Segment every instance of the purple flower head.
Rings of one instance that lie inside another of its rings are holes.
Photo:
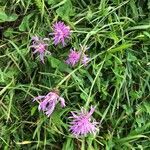
[[[42,62],[43,64],[44,62],[44,56],[46,55],[46,51],[48,54],[52,54],[51,53],[47,51],[48,46],[48,43],[49,39],[47,38],[43,38],[43,39],[39,37],[35,36],[36,37],[32,37],[32,45],[29,47],[34,49],[33,54],[38,53],[39,53],[40,59]]]
[[[65,40],[65,39],[69,39],[71,34],[70,29],[70,27],[65,25],[64,22],[58,21],[60,22],[56,22],[53,26],[53,29],[54,33],[52,33],[54,36],[53,40],[54,38],[54,44],[57,45],[60,43],[62,43],[63,47],[64,46],[66,45]],[[51,36],[51,33],[50,34]]]
[[[80,52],[78,52],[74,50],[71,49],[67,60],[66,59],[66,63],[72,66],[74,66],[79,62],[80,58]]]
[[[85,53],[85,52],[88,48],[85,46],[84,48],[81,44],[81,50],[79,51],[74,50],[76,49],[72,50],[71,48],[69,55],[68,56],[68,60],[67,58],[66,63],[72,66],[75,66],[80,60],[82,65],[83,64],[85,67],[87,65],[90,59]]]
[[[60,101],[61,105],[61,107],[65,107],[66,105],[65,106],[65,102],[64,98],[60,97],[57,93],[53,92],[49,92],[46,96],[39,96],[34,98],[34,102],[35,100],[39,100],[39,108],[38,106],[39,111],[43,111],[48,117],[51,115],[55,108],[57,103]]]
[[[98,130],[98,126],[97,128],[98,122],[96,122],[93,118],[93,121],[91,117],[95,110],[94,106],[93,108],[92,106],[89,112],[88,112],[83,108],[82,107],[81,112],[76,112],[76,115],[73,111],[72,114],[73,115],[69,118],[71,118],[74,120],[70,123],[71,125],[70,130],[74,136],[78,137],[81,136],[85,136],[89,133],[97,134],[96,133]]]

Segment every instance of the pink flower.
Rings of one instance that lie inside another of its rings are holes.
[[[96,133],[98,130],[98,122],[96,122],[93,118],[93,121],[91,117],[95,109],[94,107],[91,107],[90,111],[88,112],[84,109],[82,107],[81,112],[76,112],[76,115],[73,111],[72,114],[73,115],[69,118],[71,118],[74,120],[70,123],[71,125],[70,130],[75,137],[76,135],[76,137],[84,135],[85,136],[89,133],[91,133],[96,134]]]
[[[72,66],[74,66],[79,62],[80,58],[80,52],[78,52],[74,50],[71,49],[67,60],[66,59],[66,63]]]
[[[34,50],[33,54],[38,53],[39,53],[40,59],[42,62],[43,64],[44,62],[44,56],[46,55],[46,51],[48,54],[52,54],[51,53],[47,51],[48,46],[48,43],[49,39],[47,38],[43,38],[43,39],[39,37],[35,36],[36,37],[32,37],[32,45],[29,47],[31,48],[35,49]]]
[[[86,46],[85,49],[85,50],[83,48],[82,50],[83,46],[81,46],[81,49],[80,51],[77,51],[74,49],[75,50],[71,49],[69,55],[68,56],[68,60],[67,58],[66,63],[72,66],[75,66],[78,62],[79,64],[80,59],[81,61],[81,65],[82,63],[85,67],[87,65],[90,59],[84,52],[85,52],[86,49],[87,50]],[[81,51],[83,50],[83,52]]]
[[[56,22],[53,26],[53,29],[54,33],[50,33],[50,35],[54,35],[54,39],[53,37],[54,41],[54,44],[57,45],[60,43],[62,43],[63,47],[64,46],[66,45],[65,40],[65,39],[69,39],[71,34],[70,29],[70,27],[65,25],[64,22],[58,21],[60,22]]]
[[[45,96],[39,96],[34,98],[34,102],[35,100],[39,100],[39,108],[38,106],[39,111],[43,111],[48,117],[51,115],[55,108],[57,103],[60,101],[61,105],[61,107],[65,107],[66,105],[65,106],[65,102],[64,98],[60,97],[59,95],[54,92],[50,92]]]

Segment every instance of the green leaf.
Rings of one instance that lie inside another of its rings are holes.
[[[133,112],[133,108],[126,105],[124,105],[122,106],[125,111],[127,115],[131,115]]]
[[[115,48],[111,49],[110,49],[107,51],[112,53],[114,52],[121,51],[124,49],[126,49],[132,46],[132,44],[130,43],[123,43],[123,44]]]
[[[65,142],[64,142],[62,150],[74,150],[74,146],[73,139],[69,137],[67,137]]]
[[[0,12],[0,22],[5,22],[6,21],[8,17],[5,12]]]
[[[137,59],[135,56],[130,53],[128,53],[128,55],[127,60],[130,62],[138,60]]]
[[[31,112],[31,116],[33,116],[34,115],[36,110],[37,110],[37,106],[33,106],[35,107],[32,107]]]
[[[7,15],[4,11],[0,11],[0,22],[9,22],[14,21],[18,18],[17,14],[14,14],[14,13],[10,15]]]
[[[55,5],[51,8],[53,9],[61,6],[62,5],[63,5],[69,0],[56,0],[55,3]]]
[[[109,35],[110,38],[114,40],[114,43],[118,43],[119,39],[116,34],[115,32],[111,32]]]
[[[135,0],[130,0],[130,6],[132,10],[133,14],[133,17],[137,19],[138,19],[139,16],[138,11],[138,7],[136,5]]]
[[[17,20],[18,16],[17,14],[13,14],[9,16],[8,15],[7,21],[11,21],[9,22]]]
[[[74,15],[74,13],[71,1],[69,0],[67,0],[67,2],[56,10],[57,15],[61,17],[62,19],[68,21],[70,16]]]
[[[13,32],[14,32],[13,28],[9,28],[4,32],[4,36],[7,37],[12,37],[13,36]]]
[[[88,97],[88,94],[86,94],[90,91],[89,90],[87,87],[84,91],[84,94],[83,91],[80,95],[81,99],[85,100],[86,101]]]
[[[32,16],[34,14],[30,14],[26,16],[25,16],[22,21],[19,27],[20,32],[21,31],[24,31],[29,30],[29,20]]]
[[[55,58],[51,56],[48,56],[48,60],[51,64],[52,68],[57,68],[61,71],[64,72],[68,72],[71,70],[67,67],[69,66],[62,61],[60,61],[60,60]]]
[[[58,68],[60,66],[61,62],[60,60],[55,58],[51,56],[47,58],[49,59],[47,60],[51,60],[50,61],[52,68]]]
[[[51,5],[51,4],[54,5],[62,1],[60,0],[48,0],[48,4]]]
[[[138,25],[140,26],[136,26],[128,28],[126,31],[137,30],[145,30],[150,28],[150,25]]]
[[[90,7],[88,7],[87,16],[86,14],[86,19],[90,19],[88,20],[92,19],[93,15],[92,10],[91,11]]]

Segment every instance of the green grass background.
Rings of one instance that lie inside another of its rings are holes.
[[[150,0],[51,0],[0,0],[0,149],[5,150],[32,150],[36,149],[43,150],[102,150],[150,150]],[[52,25],[56,20],[61,20],[70,26],[73,32],[71,40],[65,48],[59,46],[55,47],[51,38],[49,45],[49,49],[53,55],[45,58],[45,64],[40,63],[38,58],[33,56],[29,48],[32,36],[37,35],[43,37],[49,37],[48,33],[52,32]],[[84,138],[75,139],[68,130],[70,111],[78,110],[86,104],[86,106],[95,105],[97,106],[94,114],[94,118],[101,123],[100,131],[96,136],[90,135]],[[55,87],[59,88],[61,95],[66,99],[67,107],[62,109],[58,105],[52,116],[48,118],[41,112],[38,111],[38,104],[32,101],[34,96],[46,94]],[[71,47],[79,48],[79,44],[85,44],[90,47],[88,54],[91,60],[87,67],[83,67],[79,65],[75,68],[71,68],[64,63],[65,60]]]

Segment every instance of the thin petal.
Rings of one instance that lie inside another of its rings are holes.
[[[65,107],[66,105],[65,106],[65,102],[64,98],[60,97],[59,99],[61,103],[61,107]]]

